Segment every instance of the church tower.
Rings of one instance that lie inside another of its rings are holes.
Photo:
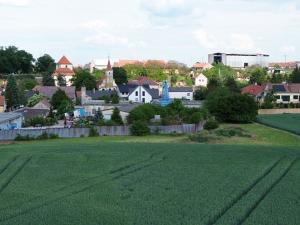
[[[109,58],[108,61],[107,67],[106,69],[104,78],[101,85],[99,87],[100,90],[109,90],[114,91],[112,90],[117,90],[117,86],[114,79],[113,75],[113,71],[110,60]]]

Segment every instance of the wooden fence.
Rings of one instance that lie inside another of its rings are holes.
[[[0,141],[10,141],[15,139],[19,135],[24,136],[28,136],[32,138],[35,138],[45,133],[57,135],[61,138],[72,138],[85,137],[89,136],[90,130],[89,128],[34,128],[32,129],[24,129],[8,130],[4,130],[0,131]],[[149,126],[150,130],[152,134],[171,134],[175,133],[180,134],[190,134],[198,132],[203,130],[203,124],[182,124],[184,125],[161,126]],[[127,136],[131,135],[130,128],[129,126],[105,126],[101,127],[97,127],[97,129],[99,136]]]

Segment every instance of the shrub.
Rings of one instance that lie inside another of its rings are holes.
[[[226,137],[251,137],[251,135],[246,132],[246,131],[241,128],[236,127],[233,127],[229,128],[222,129],[215,131],[216,135]]]
[[[40,126],[51,126],[56,124],[57,122],[57,120],[53,118],[47,117],[48,118],[40,117],[36,117],[32,118],[28,120],[26,120],[24,126],[27,127],[33,126],[34,127],[39,125]]]
[[[213,130],[218,128],[219,127],[219,123],[214,119],[210,119],[205,123],[204,128],[206,130]]]
[[[98,132],[96,128],[90,128],[89,133],[89,137],[95,137],[99,136]]]
[[[232,93],[227,90],[223,88],[216,91],[210,94],[207,99],[205,105],[211,114],[216,117],[217,120],[225,122],[242,123],[248,123],[256,120],[257,112],[257,105],[254,99],[250,96],[237,93]]]
[[[137,136],[145,136],[150,134],[150,130],[147,124],[147,123],[141,121],[138,121],[134,122],[130,128],[131,132],[132,135]]]

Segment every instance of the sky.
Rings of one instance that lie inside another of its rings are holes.
[[[270,61],[300,60],[300,0],[172,0],[69,0],[0,0],[0,46],[8,46],[13,45],[30,52],[36,58],[46,53],[58,60],[62,55],[66,55],[75,65],[83,65],[94,59],[103,59],[109,56],[114,59],[153,59],[176,60],[191,65],[196,62],[207,62],[207,54],[215,52],[238,53],[259,53],[270,54]]]

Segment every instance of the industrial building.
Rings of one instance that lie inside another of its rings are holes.
[[[252,66],[268,67],[269,62],[269,58],[270,56],[266,54],[236,54],[218,53],[208,54],[208,61],[210,64],[217,63],[223,63],[223,64],[231,67],[237,69],[243,69]]]

